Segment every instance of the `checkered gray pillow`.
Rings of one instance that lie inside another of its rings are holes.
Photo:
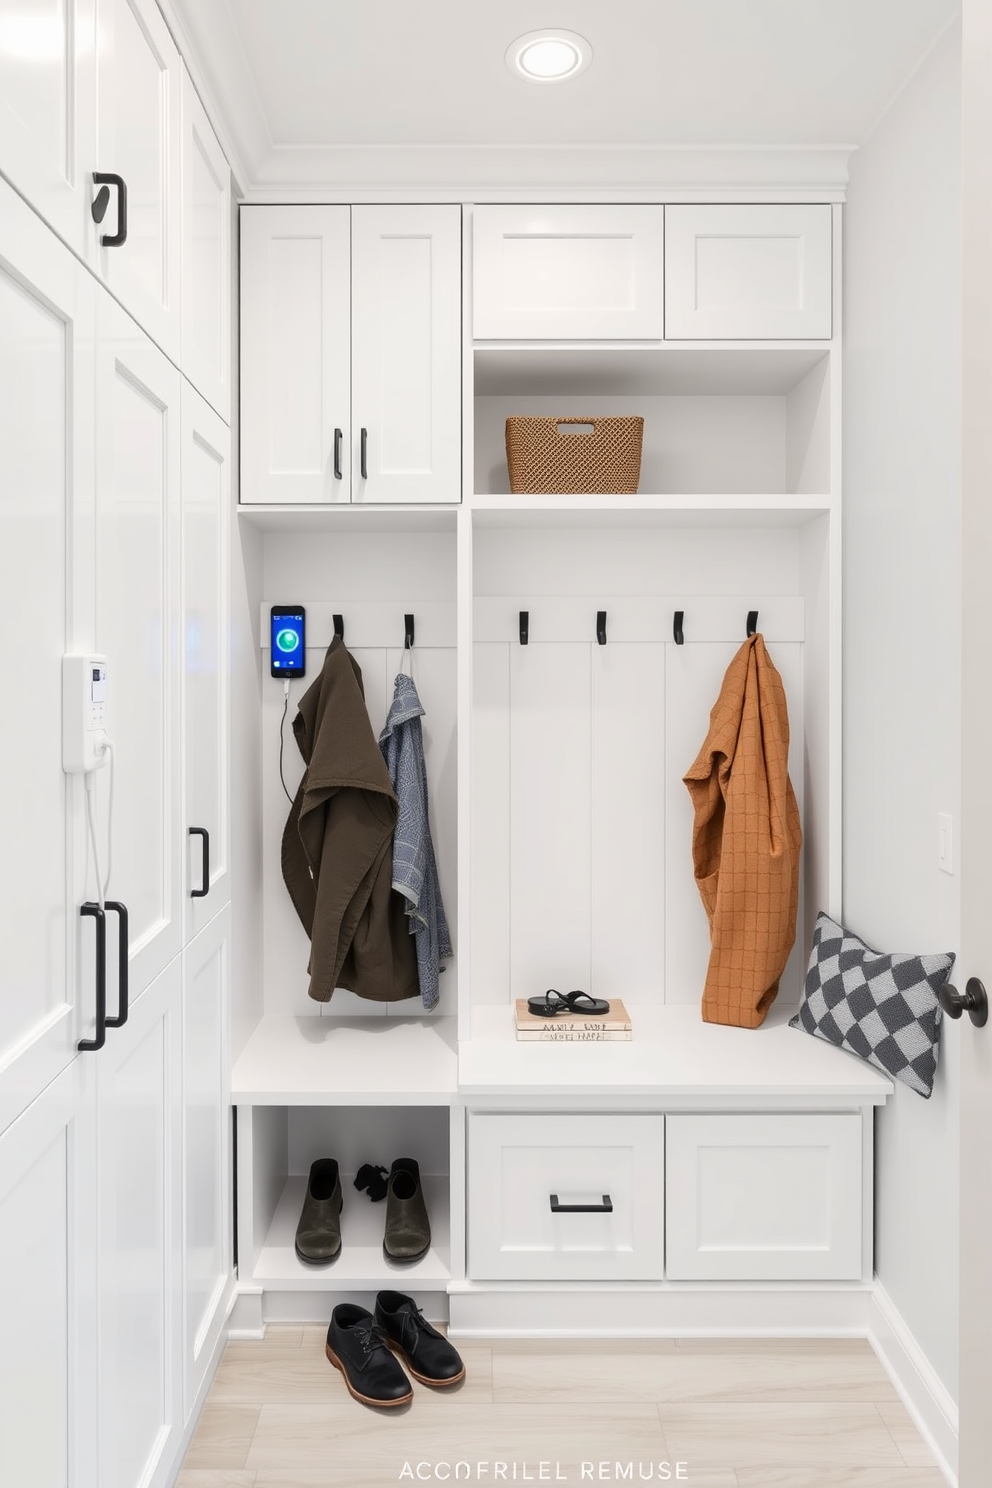
[[[936,1071],[941,1012],[937,994],[949,977],[954,958],[953,954],[920,956],[879,953],[821,912],[817,918],[804,990],[798,1013],[789,1024],[852,1052],[929,1098]]]

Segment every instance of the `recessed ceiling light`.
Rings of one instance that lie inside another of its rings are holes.
[[[592,47],[586,39],[574,32],[555,29],[546,29],[522,35],[512,42],[505,55],[506,64],[512,72],[532,82],[545,83],[560,82],[574,77],[587,68],[592,60]]]

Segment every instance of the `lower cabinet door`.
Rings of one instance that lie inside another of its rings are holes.
[[[660,1280],[663,1269],[664,1116],[652,1114],[517,1114],[474,1112],[468,1115],[468,1249],[470,1277],[479,1280]]]
[[[862,1118],[859,1113],[799,1114],[670,1115],[667,1119],[666,1160],[666,1275],[671,1280],[854,1280],[862,1274]]]
[[[162,1488],[171,1480],[183,1424],[179,1344],[181,1335],[181,960],[178,956],[133,1003],[125,1026],[108,1030],[106,1045],[97,1056],[98,1105],[99,1443],[99,1488]]]

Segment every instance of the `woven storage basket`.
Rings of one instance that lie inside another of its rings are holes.
[[[550,417],[520,416],[507,418],[505,436],[511,492],[541,494],[610,493],[637,493],[644,418],[629,416],[593,417]],[[589,425],[589,432],[567,432],[569,425]]]

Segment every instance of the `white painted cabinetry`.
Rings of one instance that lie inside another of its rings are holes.
[[[667,339],[814,339],[831,337],[832,271],[832,211],[829,205],[679,205],[666,207],[665,298],[665,334]]]
[[[400,207],[246,207],[241,210],[242,353],[241,359],[242,425],[241,498],[243,503],[458,502],[461,470],[460,209],[452,206]]]
[[[663,334],[663,268],[664,208],[660,206],[565,205],[476,206],[473,211],[473,334],[476,339],[660,339]]]
[[[185,375],[227,424],[231,419],[231,172],[204,110],[185,69],[182,74],[182,163],[181,366]]]

